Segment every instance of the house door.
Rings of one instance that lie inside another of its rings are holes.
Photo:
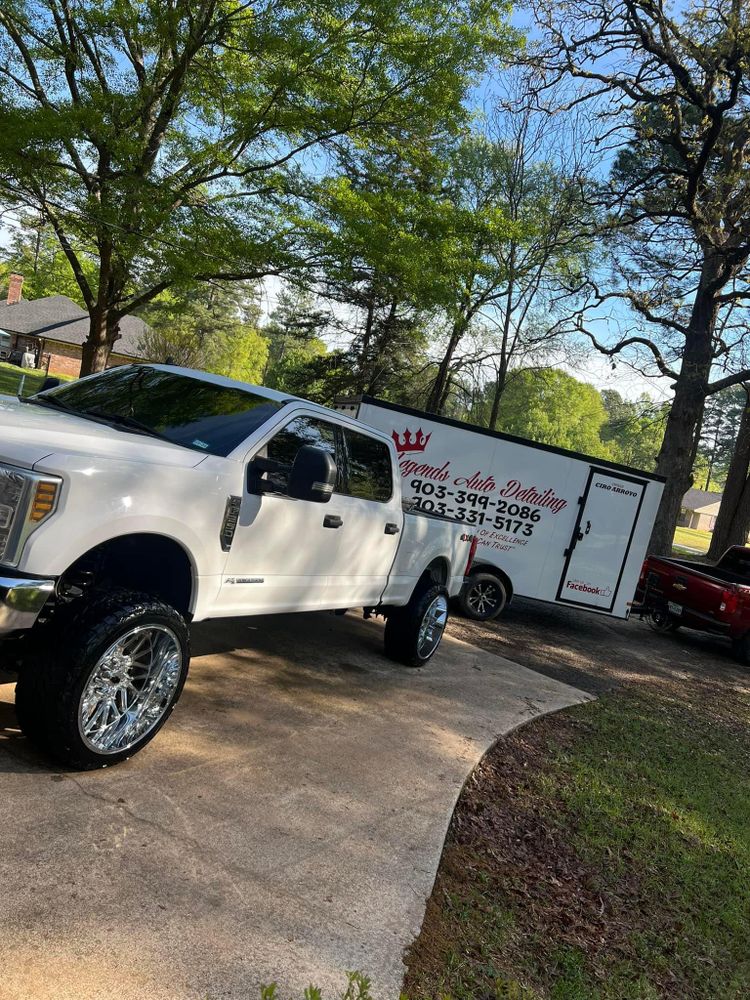
[[[557,601],[603,611],[612,611],[646,488],[646,481],[608,470],[591,467],[579,514],[568,549],[557,595]]]

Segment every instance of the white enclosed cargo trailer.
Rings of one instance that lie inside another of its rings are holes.
[[[339,402],[337,407],[391,436],[398,451],[404,497],[413,497],[418,508],[466,523],[476,535],[479,543],[472,572],[459,601],[466,615],[485,620],[497,616],[513,595],[561,604],[622,618],[628,615],[663,488],[663,478],[593,457],[510,436],[365,396]]]

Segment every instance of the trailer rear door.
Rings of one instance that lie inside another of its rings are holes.
[[[580,510],[568,548],[557,595],[557,601],[608,612],[613,609],[630,548],[648,481],[601,468],[591,467],[586,488],[580,500]]]

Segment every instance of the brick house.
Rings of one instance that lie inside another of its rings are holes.
[[[9,348],[12,352],[30,350],[38,355],[38,367],[45,368],[49,357],[48,371],[52,374],[79,376],[82,356],[81,347],[89,332],[89,315],[67,296],[57,295],[31,300],[24,300],[21,295],[23,277],[11,274],[6,302],[0,302],[0,330],[10,336]],[[145,360],[140,345],[148,327],[141,319],[127,315],[120,322],[120,334],[107,366],[112,367],[137,360]]]

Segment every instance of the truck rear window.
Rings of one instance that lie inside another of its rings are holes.
[[[145,365],[129,366],[111,369],[93,378],[70,383],[51,390],[38,398],[53,397],[84,417],[89,413],[99,419],[109,416],[136,420],[146,428],[176,444],[219,456],[226,456],[255,430],[282,407],[282,403],[241,388],[220,385],[174,372],[155,369]]]
[[[718,563],[717,568],[744,578],[750,583],[750,547],[736,547],[728,550]]]

